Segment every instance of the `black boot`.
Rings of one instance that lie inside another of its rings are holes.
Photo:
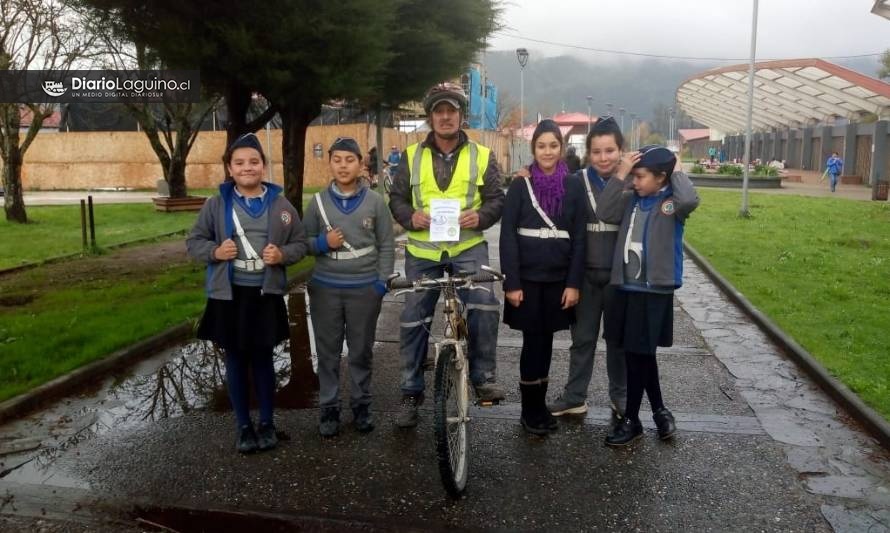
[[[639,420],[635,421],[630,420],[628,417],[624,417],[621,423],[615,427],[605,440],[606,445],[615,447],[628,445],[641,437],[643,433],[643,429]]]
[[[553,431],[558,430],[559,426],[557,418],[551,413],[546,404],[547,390],[548,390],[549,380],[546,379],[542,380],[541,388],[542,388],[540,405],[539,406],[545,419],[548,430]]]
[[[675,420],[671,412],[667,408],[663,407],[653,413],[653,419],[656,425],[659,439],[664,440],[671,439],[676,431]]]
[[[520,421],[523,428],[530,433],[543,436],[549,433],[546,420],[544,417],[539,404],[543,403],[542,387],[540,383],[528,384],[520,382],[520,386],[522,403],[522,412]]]

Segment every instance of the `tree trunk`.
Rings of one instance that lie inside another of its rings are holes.
[[[381,103],[376,106],[376,142],[378,158],[377,159],[377,175],[382,181],[383,177],[383,168],[386,154],[390,153],[383,148],[383,107]]]
[[[23,163],[23,155],[18,144],[17,133],[7,147],[7,156],[4,162],[3,171],[3,182],[5,193],[4,204],[6,219],[11,222],[24,223],[28,222],[23,198],[23,192],[21,182],[21,175]]]
[[[302,200],[304,173],[306,133],[309,125],[321,112],[321,103],[297,103],[279,105],[279,111],[282,121],[283,137],[282,144],[285,196],[297,209],[301,217],[303,216]]]
[[[170,159],[169,168],[165,178],[168,182],[170,198],[184,198],[188,196],[186,181],[185,176],[187,154],[185,156],[181,151],[177,150],[172,155]]]

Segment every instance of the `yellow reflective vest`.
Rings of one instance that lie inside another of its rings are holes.
[[[407,153],[413,209],[424,209],[428,212],[431,199],[461,199],[461,211],[471,208],[477,210],[482,206],[482,199],[479,185],[487,170],[491,151],[488,148],[469,141],[463,146],[458,154],[455,169],[450,183],[446,191],[440,190],[434,176],[433,155],[430,148],[422,148],[419,143],[407,147]],[[461,228],[458,241],[432,242],[428,230],[408,231],[407,251],[416,257],[434,261],[441,261],[442,253],[447,252],[450,257],[454,257],[466,250],[484,241],[481,231]]]

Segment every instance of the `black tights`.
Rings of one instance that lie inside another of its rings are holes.
[[[524,382],[534,382],[548,377],[551,363],[552,353],[553,332],[534,332],[523,331],[523,343],[520,358],[520,380]]]
[[[629,420],[638,421],[644,390],[647,395],[653,412],[664,406],[659,380],[658,367],[655,354],[645,354],[630,352],[625,352],[627,368],[627,401],[625,414]]]

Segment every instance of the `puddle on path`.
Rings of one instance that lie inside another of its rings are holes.
[[[139,427],[163,419],[180,416],[196,410],[227,411],[231,409],[225,386],[225,356],[221,349],[206,341],[194,341],[169,348],[133,366],[124,373],[110,377],[75,397],[69,397],[27,417],[0,426],[0,480],[24,483],[45,484],[89,489],[88,484],[65,473],[65,469],[56,467],[57,460],[68,450],[83,442],[111,431]],[[306,322],[305,305],[287,305],[292,338],[275,348],[274,357],[277,382],[276,407],[291,409],[315,408],[317,404],[317,380],[309,354],[309,341],[305,326]],[[304,302],[302,298],[288,297],[289,302]]]

